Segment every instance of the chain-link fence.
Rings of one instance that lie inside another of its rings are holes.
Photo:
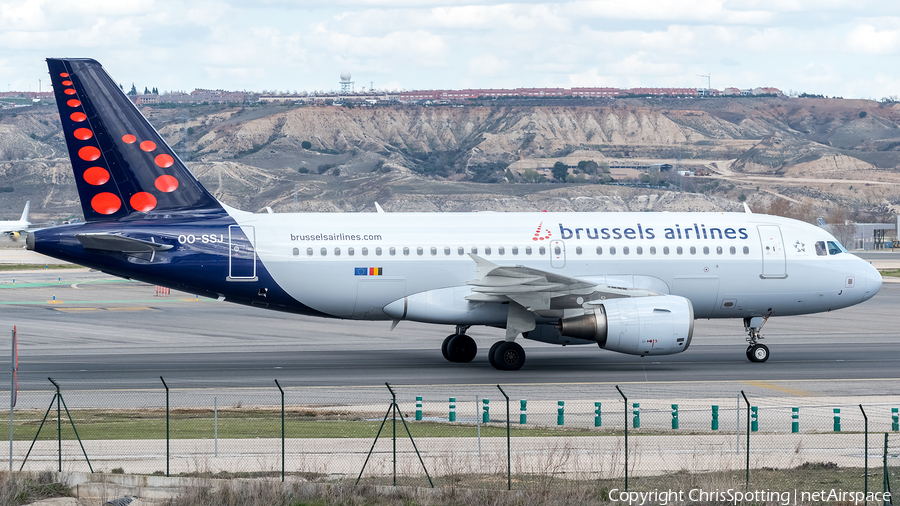
[[[12,469],[114,472],[206,476],[285,476],[314,480],[357,480],[368,483],[496,488],[540,486],[554,480],[589,481],[610,488],[639,490],[699,486],[708,488],[751,487],[782,490],[830,488],[859,491],[880,491],[897,482],[900,451],[897,396],[826,398],[785,391],[773,396],[768,388],[747,386],[744,397],[732,384],[698,393],[685,384],[566,385],[558,387],[502,386],[509,398],[509,418],[504,394],[495,386],[394,386],[397,410],[389,388],[303,388],[272,380],[272,388],[191,388],[191,384],[169,379],[157,389],[131,390],[97,389],[97,385],[61,385],[61,397],[48,381],[48,390],[20,392],[13,417]]]

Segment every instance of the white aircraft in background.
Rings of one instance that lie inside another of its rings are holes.
[[[743,322],[748,342],[747,359],[765,363],[770,350],[760,343],[760,329],[769,317],[817,313],[851,306],[872,298],[881,288],[881,276],[871,265],[849,253],[826,230],[791,219],[749,213],[383,213],[347,213],[251,214],[221,204],[198,182],[97,61],[86,59],[47,59],[85,219],[83,223],[48,228],[28,234],[28,249],[115,275],[227,301],[275,310],[342,319],[426,322],[456,327],[443,342],[442,353],[449,362],[470,362],[477,355],[476,343],[466,333],[472,325],[506,328],[505,339],[493,344],[486,358],[500,370],[518,370],[525,362],[525,350],[515,341],[520,336],[554,345],[595,344],[604,349],[641,356],[680,353],[690,346],[695,318],[737,318]]]
[[[28,217],[30,205],[30,201],[27,201],[21,217],[18,221],[0,221],[0,234],[10,235],[14,240],[17,239],[21,234],[26,232],[31,223],[28,222]]]

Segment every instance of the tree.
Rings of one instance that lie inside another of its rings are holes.
[[[515,182],[515,177],[511,169],[507,168],[506,173],[505,175],[508,182],[513,183]]]
[[[532,168],[528,168],[523,171],[522,176],[522,180],[525,182],[536,183],[545,182],[546,178],[541,173],[536,170]]]
[[[134,83],[133,82],[131,89],[127,94],[131,96],[133,96],[137,95],[137,91]]]
[[[561,162],[556,162],[553,167],[551,171],[555,179],[561,181],[565,181],[568,174],[568,167],[565,163]]]
[[[598,168],[601,173],[608,174],[610,171],[610,167],[608,163],[607,162],[603,162],[601,163],[600,163]]]
[[[150,90],[145,86],[144,93],[142,94],[150,94]]]
[[[302,141],[301,143],[301,147],[304,149],[309,149],[313,146],[312,145],[310,141]]]
[[[841,244],[853,246],[854,239],[856,232],[856,225],[851,221],[850,216],[846,208],[842,205],[838,205],[837,207],[830,210],[826,217],[826,222],[829,226],[830,231]]]

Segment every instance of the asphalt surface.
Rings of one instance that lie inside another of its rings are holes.
[[[878,393],[887,393],[900,375],[900,312],[900,284],[886,283],[879,294],[864,304],[831,313],[771,319],[762,331],[772,356],[765,364],[750,363],[745,356],[746,343],[741,320],[697,320],[691,349],[679,355],[643,358],[604,351],[595,346],[558,347],[521,339],[528,361],[521,371],[503,372],[492,369],[485,356],[489,346],[503,335],[501,330],[475,327],[469,332],[479,345],[478,357],[470,364],[449,363],[442,358],[439,346],[453,328],[404,322],[390,332],[390,322],[356,322],[305,317],[209,300],[175,292],[158,298],[155,287],[82,270],[0,272],[0,385],[9,385],[9,335],[14,324],[19,330],[19,389],[47,389],[47,377],[86,388],[159,388],[159,377],[193,387],[241,388],[271,385],[273,377],[290,386],[378,386],[387,381],[399,385],[524,385],[623,382],[767,382],[813,380],[839,393],[856,394],[870,391],[877,382]]]

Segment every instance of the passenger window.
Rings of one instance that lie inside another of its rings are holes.
[[[292,252],[294,256],[299,256],[299,248],[293,248],[293,250]]]
[[[745,246],[743,248],[743,253],[745,254],[749,254],[750,252],[749,247]]]
[[[691,246],[690,249],[690,253],[691,255],[695,255],[697,250],[696,249],[694,246]]]
[[[364,256],[367,256],[368,254],[368,249],[367,247],[363,247],[361,250],[361,254]]]
[[[313,253],[313,248],[309,247],[307,249],[307,256],[311,256],[315,253]]]
[[[723,253],[723,248],[720,246],[718,246],[716,250],[718,255],[722,255]]]
[[[828,254],[830,255],[834,255],[842,253],[842,248],[836,243],[832,241],[828,241]]]
[[[478,253],[478,248],[476,247],[472,247],[471,249],[471,253],[477,255]]]
[[[703,251],[704,255],[708,255],[710,251],[709,248],[709,247],[704,246]]]
[[[730,250],[730,254],[735,255],[736,253],[736,248],[733,246],[731,246],[729,252]]]
[[[382,255],[382,248],[378,247],[377,247],[375,251],[377,257]]]
[[[596,249],[597,256],[598,255],[602,255],[603,251],[603,248],[599,246]]]
[[[422,256],[424,251],[422,247],[417,247],[416,249],[417,255]]]
[[[582,253],[582,248],[583,247],[580,246],[576,247],[576,253],[577,255],[581,255]]]
[[[545,247],[541,246],[539,249],[539,253],[540,255],[544,255],[546,254],[546,250]]]
[[[505,254],[505,250],[504,247],[498,247],[498,253],[499,255],[503,255]]]
[[[458,255],[462,256],[463,254],[464,256],[464,248],[462,247],[458,247]]]
[[[636,249],[636,253],[639,255],[642,255],[643,251],[642,247],[640,246],[639,245]]]
[[[396,254],[396,248],[392,247],[389,250],[389,255],[391,256],[395,256]]]
[[[683,248],[680,246],[679,245],[676,249],[676,253],[679,255],[683,254]]]
[[[518,255],[518,247],[515,246],[511,248],[511,251],[512,255]]]
[[[334,249],[334,253],[336,256],[340,256],[341,252],[340,248],[339,247],[335,247]]]
[[[657,251],[655,246],[651,246],[649,249],[649,253],[652,255],[655,255]]]
[[[670,250],[668,246],[665,246],[663,249],[663,253],[664,255],[668,255],[670,252]]]
[[[623,247],[622,251],[624,255],[628,255],[630,251],[628,246],[624,246],[626,247]]]
[[[525,254],[527,255],[531,255],[532,253],[532,248],[530,247],[526,247],[525,250]]]
[[[320,251],[321,256],[327,256],[327,248],[323,247],[322,247]]]
[[[611,255],[615,255],[616,253],[616,248],[615,246],[611,246],[610,248],[609,246],[609,254]]]
[[[485,255],[490,255],[491,253],[491,248],[489,247],[485,247],[484,249]]]
[[[437,253],[437,248],[435,247],[431,247],[430,250],[432,256],[435,256]]]
[[[445,247],[444,250],[444,254],[448,256],[451,254],[451,250],[450,247]]]
[[[353,247],[349,247],[348,250],[348,254],[349,256],[353,256],[355,252],[354,248]]]

